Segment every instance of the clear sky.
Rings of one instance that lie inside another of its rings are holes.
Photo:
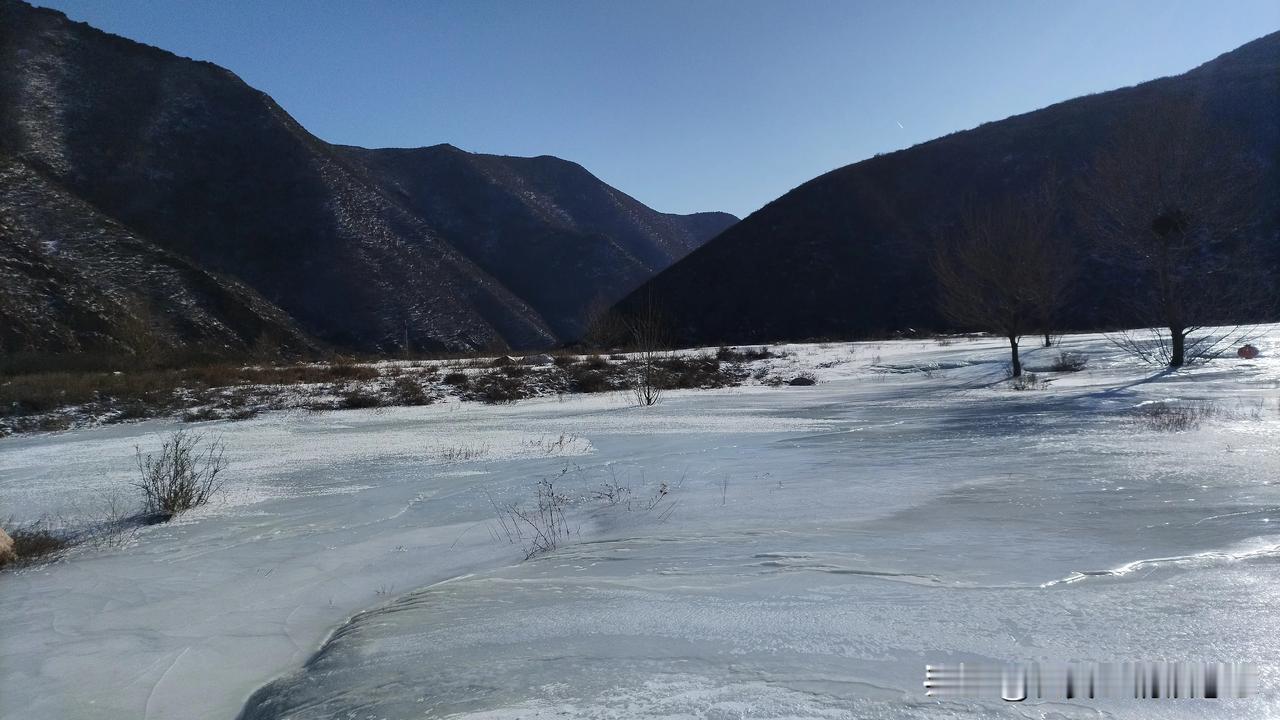
[[[604,180],[660,211],[724,210],[744,216],[804,181],[845,164],[1077,96],[1179,73],[1280,27],[1280,0],[1004,0],[776,0],[456,0],[452,2],[352,0],[36,0],[107,31],[226,67],[273,97],[308,129],[327,141],[372,147],[429,145],[446,142],[471,151],[518,155],[552,154],[579,162]]]

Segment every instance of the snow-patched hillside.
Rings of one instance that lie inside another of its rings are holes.
[[[1157,710],[1165,717],[1265,717],[1280,714],[1275,671],[1264,664],[1280,650],[1280,486],[1280,327],[1270,327],[1253,362],[1227,358],[1171,374],[1124,357],[1101,336],[1069,336],[1063,348],[1088,354],[1088,369],[1072,374],[1040,372],[1045,388],[1015,392],[1003,382],[1005,351],[997,339],[785,346],[786,357],[759,361],[777,375],[814,372],[818,385],[669,392],[656,407],[638,408],[623,394],[548,397],[502,406],[461,403],[325,414],[275,413],[238,423],[202,425],[228,447],[231,481],[220,503],[143,531],[122,547],[79,548],[59,563],[0,576],[0,718],[177,718],[638,717],[1043,717],[1149,716],[1150,703],[1019,706],[928,700],[921,689],[924,663],[970,660],[1254,660],[1263,662],[1262,693],[1253,700],[1167,704]],[[175,424],[150,423],[0,440],[0,513],[25,521],[49,513],[72,518],[130,481],[134,446],[152,450]],[[527,544],[502,530],[502,508],[531,503],[542,479],[564,497],[568,535],[556,550],[525,560]],[[1143,406],[1211,400],[1215,411],[1196,429],[1164,433],[1142,419]],[[1038,371],[1058,355],[1056,349],[1028,351],[1025,364]]]

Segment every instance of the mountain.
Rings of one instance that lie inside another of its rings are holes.
[[[260,343],[369,350],[505,347],[546,347],[576,337],[590,309],[607,305],[737,220],[722,213],[682,216],[659,213],[605,184],[576,164],[550,157],[518,158],[470,154],[448,146],[403,150],[373,150],[328,144],[307,132],[270,98],[219,66],[187,59],[70,21],[63,14],[12,0],[0,0],[0,317],[0,350],[78,351],[134,347],[140,331],[163,344],[232,351]]]
[[[840,168],[805,183],[746,218],[648,282],[620,304],[620,310],[633,312],[643,304],[656,304],[681,343],[756,342],[802,338],[875,336],[900,330],[947,327],[938,310],[930,262],[941,229],[955,223],[963,208],[1053,181],[1070,200],[1062,230],[1071,245],[1075,280],[1062,321],[1065,329],[1112,327],[1136,322],[1124,303],[1125,274],[1099,260],[1089,222],[1089,201],[1072,192],[1089,175],[1093,157],[1125,122],[1149,116],[1183,97],[1202,97],[1210,133],[1240,141],[1260,173],[1262,190],[1253,219],[1262,256],[1274,264],[1280,254],[1280,32],[1242,46],[1185,74],[1069,101]]]
[[[467,153],[448,145],[414,149],[383,149],[341,148],[353,164],[368,169],[370,182],[420,216],[431,218],[438,232],[479,267],[532,306],[559,338],[575,338],[583,329],[584,309],[600,311],[737,220],[727,213],[703,213],[683,216],[659,213],[597,179],[580,165],[550,156],[523,158]]]

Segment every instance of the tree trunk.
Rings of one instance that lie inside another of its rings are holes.
[[[1171,327],[1170,330],[1172,349],[1169,365],[1172,367],[1180,367],[1184,365],[1185,361],[1185,346],[1186,332],[1184,329]]]
[[[1019,356],[1018,338],[1010,335],[1009,339],[1011,350],[1011,376],[1016,378],[1022,376],[1022,367]]]
[[[1050,331],[1046,330],[1043,335],[1044,341],[1044,348],[1052,347],[1052,339]]]

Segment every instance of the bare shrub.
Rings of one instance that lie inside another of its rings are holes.
[[[1088,356],[1082,353],[1062,351],[1051,367],[1054,372],[1078,372],[1086,369],[1088,362]]]
[[[466,399],[473,399],[492,404],[506,404],[530,397],[536,393],[524,377],[524,373],[519,373],[514,376],[506,371],[514,368],[501,368],[478,376],[471,384]],[[525,368],[515,368],[521,370]]]
[[[229,462],[224,457],[225,447],[218,439],[206,443],[203,435],[180,430],[173,433],[165,439],[159,452],[145,454],[135,445],[136,462],[140,477],[133,485],[142,493],[142,506],[145,513],[164,519],[205,504],[223,487],[222,474]]]
[[[1034,372],[1027,371],[1020,375],[1012,375],[1009,379],[1009,387],[1016,391],[1042,390],[1047,386],[1047,382],[1043,380]]]
[[[443,376],[442,381],[444,384],[458,387],[466,387],[469,383],[469,376],[463,372],[450,372]]]
[[[345,409],[363,409],[381,407],[384,403],[382,398],[377,394],[358,387],[347,389],[340,398],[338,404],[339,407]]]
[[[430,404],[435,399],[428,394],[420,382],[414,377],[407,375],[403,375],[396,378],[392,385],[391,390],[395,404],[407,406],[418,406]]]
[[[568,368],[565,373],[567,380],[568,389],[572,392],[587,393],[607,392],[618,388],[621,381],[616,379],[606,369],[600,369],[593,367],[586,363],[578,363]]]
[[[750,375],[748,371],[736,365],[722,363],[716,358],[704,356],[673,355],[654,362],[658,371],[653,379],[660,389],[705,389],[727,387],[739,384]]]
[[[184,412],[181,418],[184,423],[193,423],[217,420],[222,417],[213,406],[207,406],[195,409]]]
[[[635,365],[631,382],[631,390],[639,406],[653,406],[659,401],[663,389],[661,384],[662,370],[657,364],[666,357],[669,338],[665,321],[654,299],[648,296],[636,313],[626,319],[631,348],[634,352]]]

